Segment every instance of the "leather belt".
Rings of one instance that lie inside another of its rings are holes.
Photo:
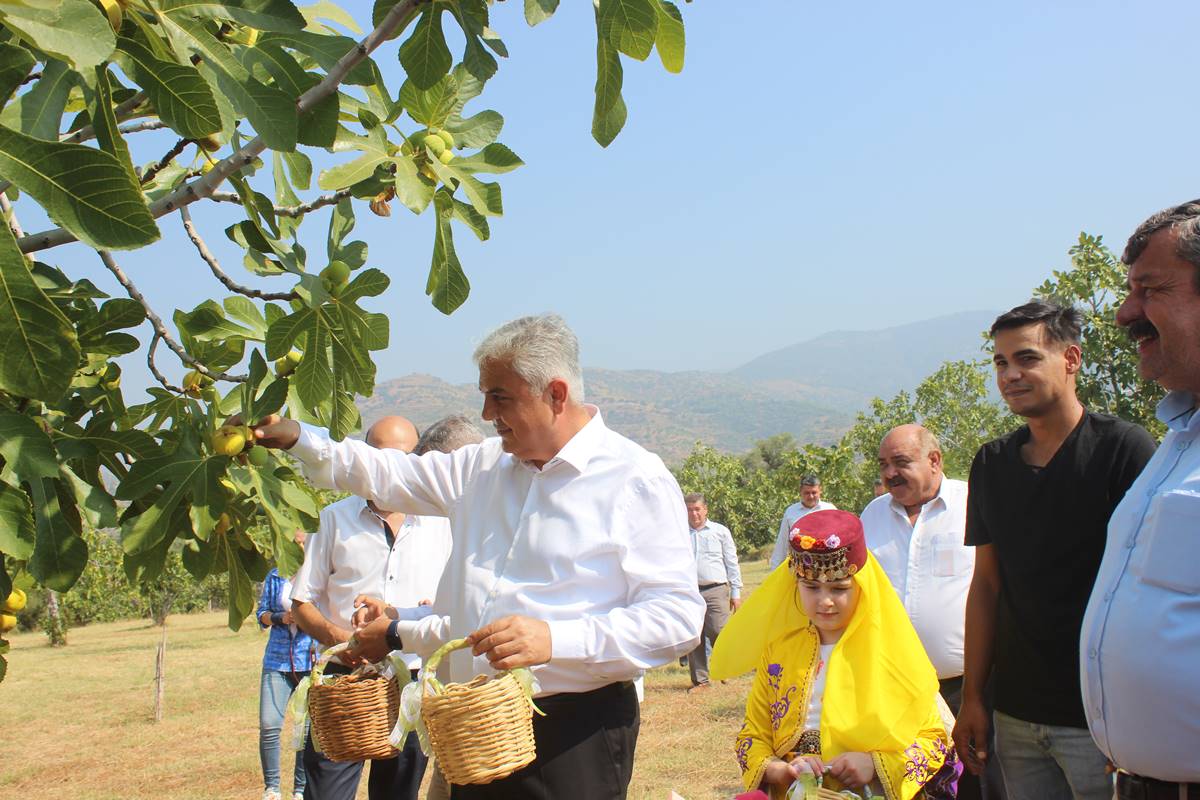
[[[727,584],[724,582],[715,582],[717,583],[700,584],[698,588],[700,591],[704,591],[721,586],[725,586]]]
[[[1122,771],[1118,771],[1116,780],[1117,796],[1121,800],[1200,800],[1200,783],[1184,783],[1170,782],[1137,775]]]

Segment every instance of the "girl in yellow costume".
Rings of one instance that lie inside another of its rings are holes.
[[[824,774],[825,786],[884,796],[890,800],[955,798],[961,769],[939,711],[937,676],[896,594],[876,560],[867,552],[860,520],[849,512],[830,510],[805,515],[792,529],[790,555],[734,614],[718,638],[709,669],[714,679],[730,678],[758,667],[735,750],[746,790],[763,789],[779,800],[799,774]]]

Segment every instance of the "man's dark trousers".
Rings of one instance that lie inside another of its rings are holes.
[[[368,781],[368,797],[372,800],[417,800],[419,788],[427,765],[427,757],[421,752],[416,735],[410,732],[397,756],[390,759],[372,760]],[[306,800],[354,800],[365,762],[334,762],[315,750],[310,732],[306,740],[303,760],[307,778],[304,796]],[[349,670],[331,662],[325,670],[325,674],[347,674]]]
[[[636,690],[631,682],[621,682],[583,693],[566,693],[539,698],[535,700],[546,716],[534,715],[533,722],[537,753],[535,761],[507,778],[481,785],[451,785],[451,800],[621,800],[625,798],[631,777],[640,719]]]

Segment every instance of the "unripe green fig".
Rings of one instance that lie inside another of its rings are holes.
[[[439,156],[445,151],[447,146],[443,138],[435,134],[429,134],[422,139],[423,143],[435,156]]]
[[[444,164],[448,164],[455,158],[455,154],[451,150],[447,149],[438,155],[439,161]]]
[[[446,148],[453,148],[456,146],[456,142],[452,134],[446,130],[438,130],[437,135],[444,141]]]
[[[253,446],[248,453],[247,457],[249,464],[257,468],[261,468],[267,466],[269,459],[269,454],[266,447],[259,446]]]
[[[341,261],[333,261],[321,271],[320,278],[323,286],[330,295],[337,296],[346,285],[350,274],[350,267]]]

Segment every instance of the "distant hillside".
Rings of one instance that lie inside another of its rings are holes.
[[[835,332],[771,352],[727,373],[635,371],[585,368],[585,391],[588,401],[600,405],[608,425],[662,456],[670,465],[683,460],[698,440],[728,452],[744,452],[756,441],[779,433],[792,433],[800,443],[831,444],[852,424],[855,416],[875,396],[890,397],[902,389],[911,390],[946,360],[980,357],[980,332],[989,327],[996,314],[977,310],[878,331]],[[450,384],[433,376],[413,374],[379,384],[374,396],[359,402],[366,426],[385,414],[403,413],[422,428],[449,413],[465,413],[490,434],[490,427],[479,419],[481,397],[475,384]]]
[[[946,361],[982,357],[980,332],[986,331],[999,313],[994,311],[967,311],[882,330],[830,332],[807,341],[769,352],[731,371],[732,375],[752,382],[769,382],[782,391],[791,387],[813,402],[828,404],[849,403],[857,408],[877,396],[889,397],[902,389],[911,389]]]
[[[799,441],[827,444],[835,440],[853,420],[853,415],[821,406],[766,387],[761,387],[724,374],[699,372],[673,373],[585,369],[585,391],[588,401],[601,407],[606,424],[663,457],[669,464],[681,461],[699,440],[734,453],[748,449],[754,441],[782,432],[792,432]],[[388,413],[404,413],[421,428],[450,413],[465,413],[489,433],[489,426],[480,420],[481,397],[476,386],[468,384],[452,385],[429,375],[409,375],[378,384],[375,395],[359,402],[366,426]]]

